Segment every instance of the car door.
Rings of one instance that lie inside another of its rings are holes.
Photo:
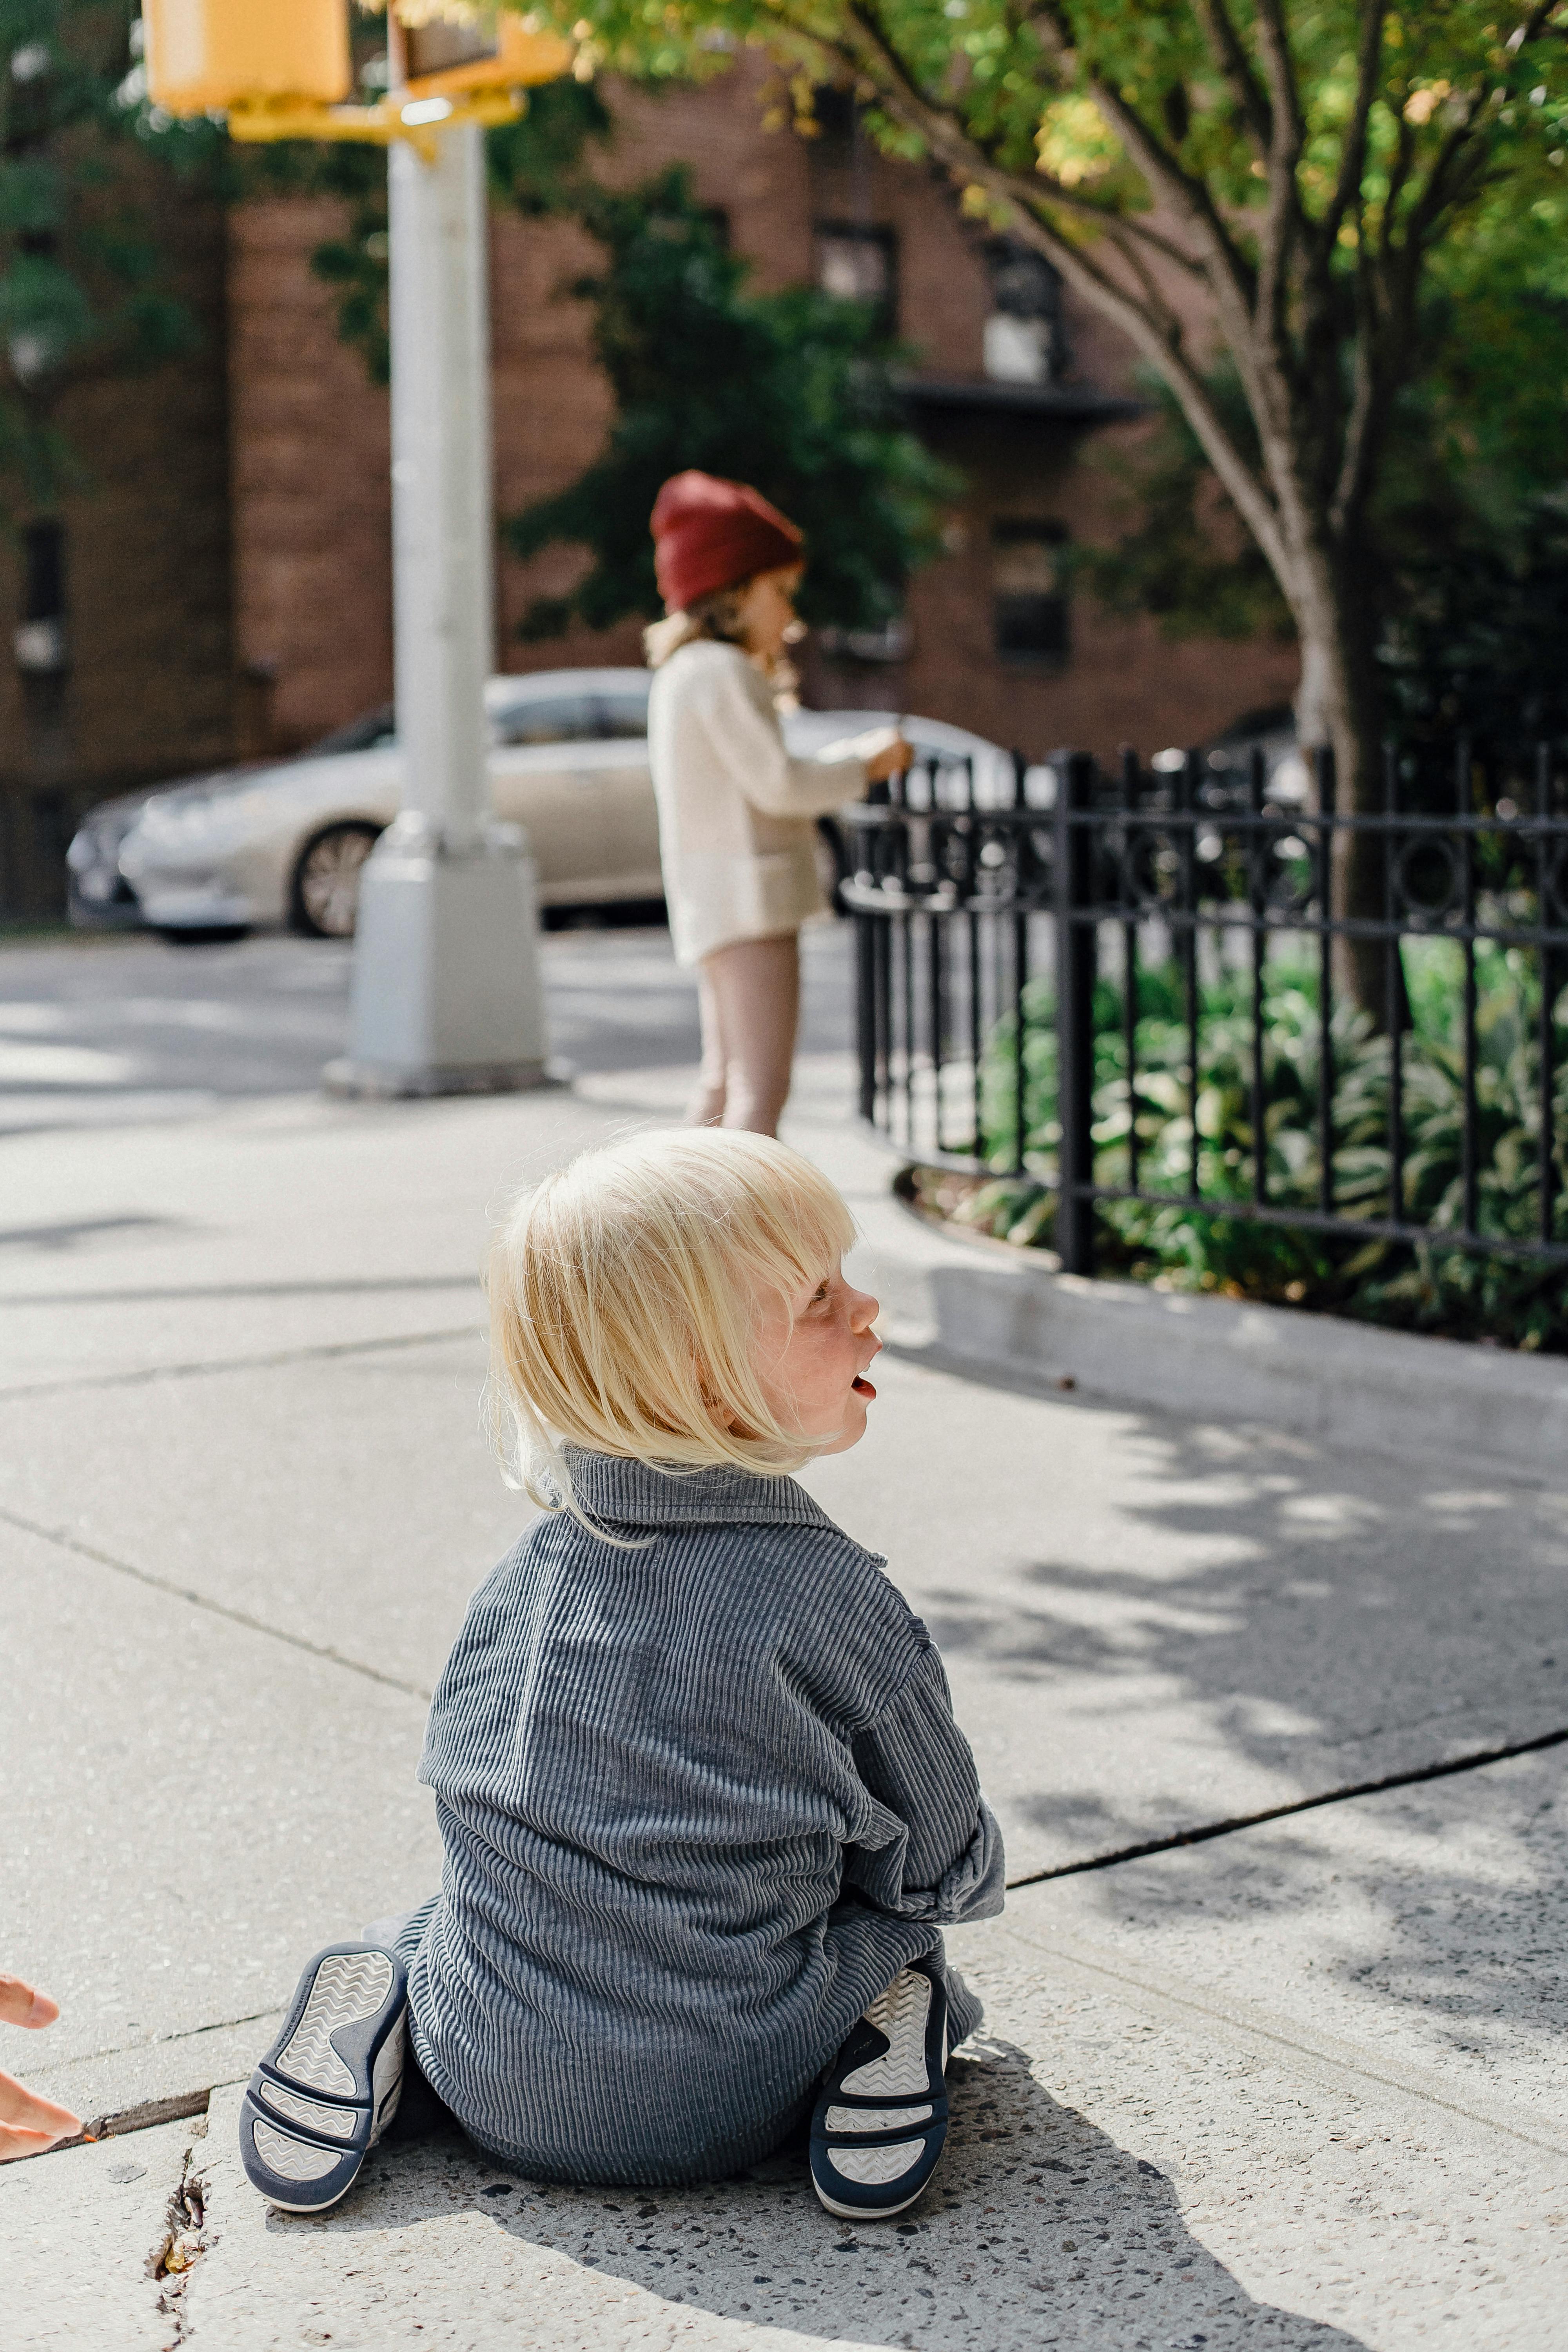
[[[607,870],[615,880],[616,895],[626,898],[658,898],[662,890],[657,811],[647,756],[647,680],[608,686],[599,695],[599,747],[605,810],[605,852]]]
[[[525,827],[537,872],[541,899],[546,903],[589,902],[616,894],[607,868],[608,811],[599,754],[597,698],[590,689],[573,689],[543,695],[523,694],[492,711],[493,740],[489,760],[492,795],[498,816]]]

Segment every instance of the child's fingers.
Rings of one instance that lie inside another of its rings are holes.
[[[59,2138],[72,2137],[81,2129],[81,2120],[68,2109],[28,2089],[8,2074],[0,2074],[0,2160],[11,2156],[33,2154]]]
[[[47,2152],[62,2135],[52,2133],[37,2133],[0,2126],[0,2164]]]
[[[40,2029],[55,2021],[58,2015],[58,2004],[47,1995],[36,1990],[20,1979],[0,1974],[0,2021],[31,2029]]]

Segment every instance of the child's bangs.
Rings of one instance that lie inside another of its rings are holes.
[[[733,1226],[732,1245],[748,1262],[752,1276],[773,1290],[788,1294],[833,1273],[856,1239],[853,1218],[837,1191],[814,1166],[792,1153],[793,1165],[768,1169],[766,1181],[753,1181],[726,1211],[726,1222]]]
[[[754,1360],[759,1315],[770,1297],[790,1298],[831,1274],[856,1237],[850,1211],[822,1172],[774,1139],[732,1131],[690,1129],[641,1136],[582,1157],[515,1209],[493,1257],[491,1409],[502,1451],[534,1499],[547,1501],[529,1464],[542,1465],[568,1507],[574,1507],[560,1443],[688,1470],[724,1463],[771,1476],[799,1467],[812,1450],[775,1424],[759,1389]],[[714,1414],[715,1395],[731,1405],[750,1433],[743,1436]]]

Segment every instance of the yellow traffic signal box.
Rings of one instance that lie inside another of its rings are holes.
[[[302,99],[330,105],[348,98],[353,81],[345,0],[142,0],[149,97],[175,115],[226,110],[239,102]]]

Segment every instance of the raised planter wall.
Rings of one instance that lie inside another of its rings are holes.
[[[895,1200],[877,1217],[861,1220],[896,1330],[920,1331],[947,1357],[1047,1383],[1069,1381],[1087,1393],[1191,1416],[1284,1425],[1317,1441],[1360,1451],[1455,1454],[1550,1480],[1568,1466],[1568,1360],[1389,1331],[1305,1311],[1159,1291],[1140,1284],[1063,1275],[1032,1253],[944,1233]]]

